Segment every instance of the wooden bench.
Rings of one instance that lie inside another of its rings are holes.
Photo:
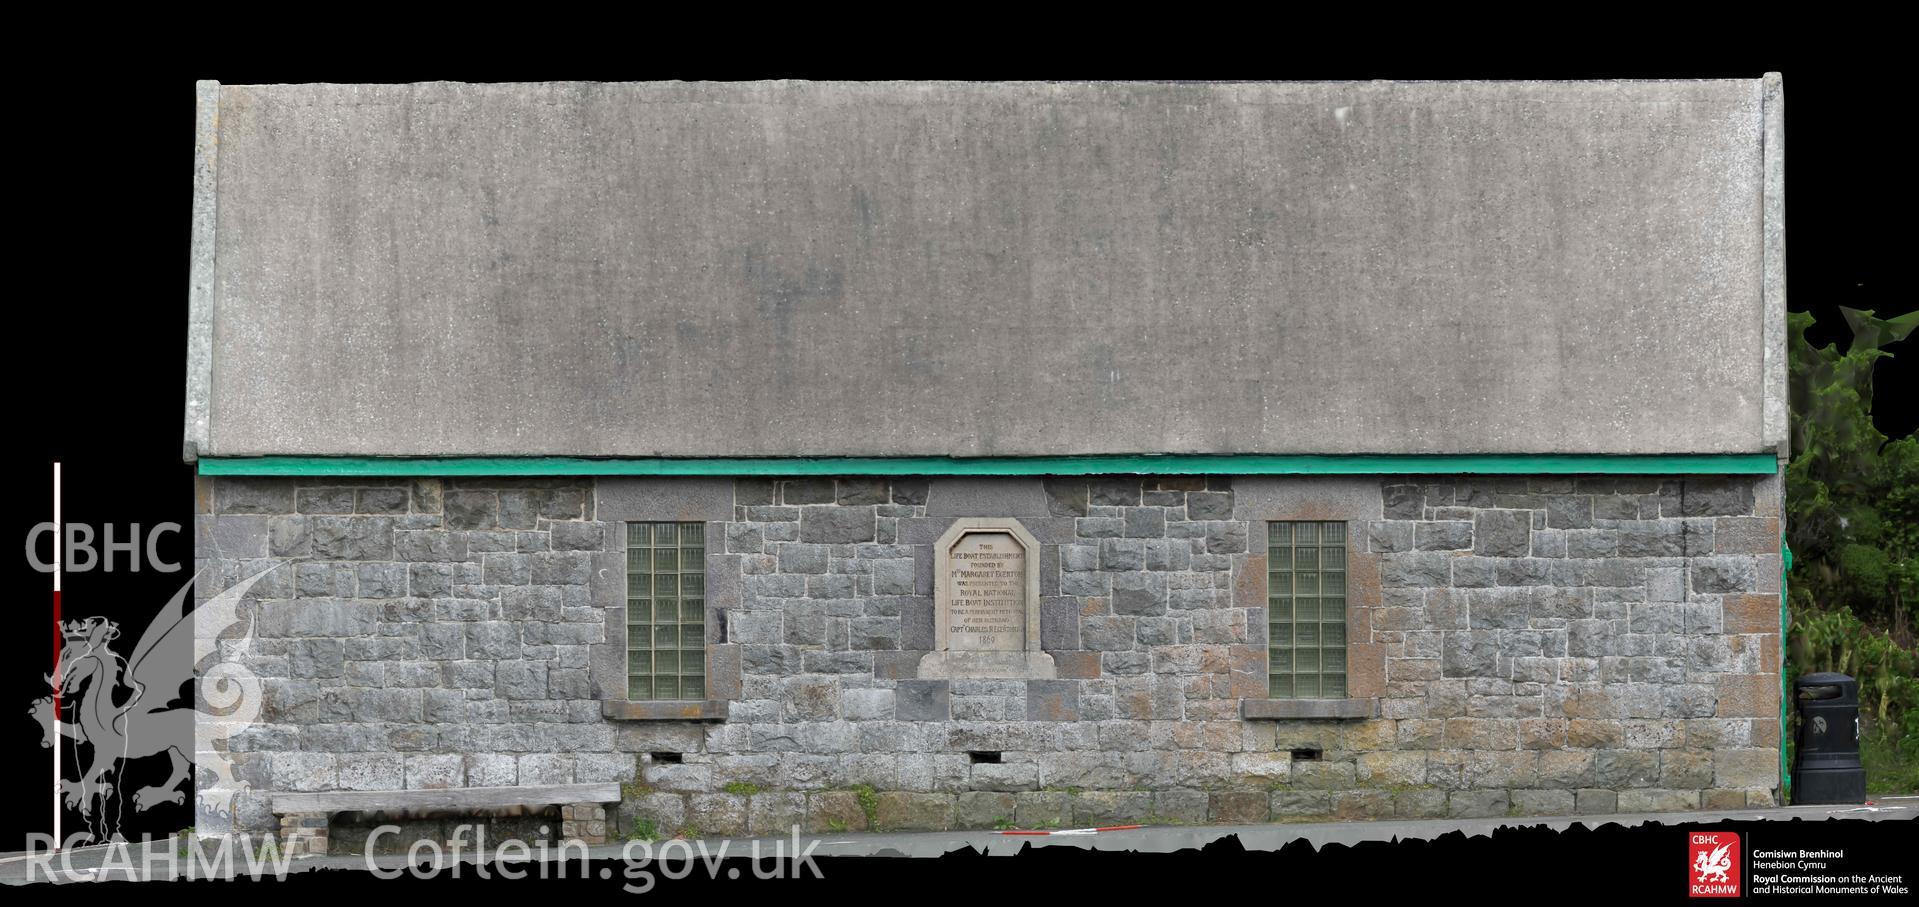
[[[562,812],[561,841],[600,844],[606,843],[606,805],[620,801],[620,786],[615,783],[586,784],[377,791],[337,791],[310,793],[279,793],[270,795],[271,811],[279,817],[282,843],[290,855],[325,855],[328,847],[328,824],[332,813],[348,811],[400,810],[438,810],[461,811],[504,808],[560,806]]]

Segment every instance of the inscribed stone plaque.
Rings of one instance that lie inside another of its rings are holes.
[[[948,569],[952,596],[945,609],[949,650],[1021,651],[1025,650],[1026,573],[1027,559],[1024,547],[1009,533],[979,532],[963,534],[948,551]]]
[[[959,518],[935,545],[935,650],[921,660],[918,676],[925,678],[1054,678],[1054,659],[1039,649],[1038,542],[1014,518]]]

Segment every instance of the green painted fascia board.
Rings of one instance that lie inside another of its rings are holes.
[[[244,457],[200,458],[197,472],[211,476],[563,476],[590,475],[664,476],[958,475],[1236,474],[1241,475],[1426,474],[1772,474],[1779,468],[1775,454],[1719,455],[1216,455],[983,457],[653,458],[481,457]]]

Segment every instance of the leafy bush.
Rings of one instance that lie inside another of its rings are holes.
[[[1815,321],[1809,313],[1789,313],[1792,459],[1785,473],[1787,537],[1794,561],[1788,585],[1790,610],[1788,680],[1817,671],[1837,671],[1859,679],[1868,780],[1877,788],[1905,790],[1919,784],[1919,654],[1914,646],[1915,593],[1919,593],[1919,441],[1912,436],[1890,441],[1871,420],[1873,364],[1891,354],[1883,348],[1906,338],[1919,324],[1919,312],[1882,320],[1869,311],[1841,309],[1854,337],[1846,352],[1811,345],[1804,334]]]
[[[1919,311],[1885,321],[1858,310],[1843,309],[1855,338],[1843,355],[1830,346],[1813,348],[1804,334],[1814,321],[1809,313],[1789,314],[1792,458],[1785,474],[1788,542],[1794,554],[1793,585],[1806,590],[1821,608],[1845,604],[1866,619],[1891,626],[1896,640],[1911,647],[1915,592],[1919,590],[1919,441],[1910,436],[1890,443],[1871,421],[1873,363],[1890,355],[1883,347],[1905,338],[1919,323]]]

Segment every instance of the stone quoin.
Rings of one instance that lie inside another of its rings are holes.
[[[233,765],[231,808],[201,808],[199,832],[282,832],[308,849],[352,849],[383,823],[393,848],[483,819],[492,838],[854,831],[1611,813],[1774,805],[1779,802],[1784,411],[1780,83],[1754,80],[1560,83],[919,83],[202,85],[185,443],[197,473],[195,546],[201,601],[254,574],[238,662],[261,679],[262,711],[198,755]]]

